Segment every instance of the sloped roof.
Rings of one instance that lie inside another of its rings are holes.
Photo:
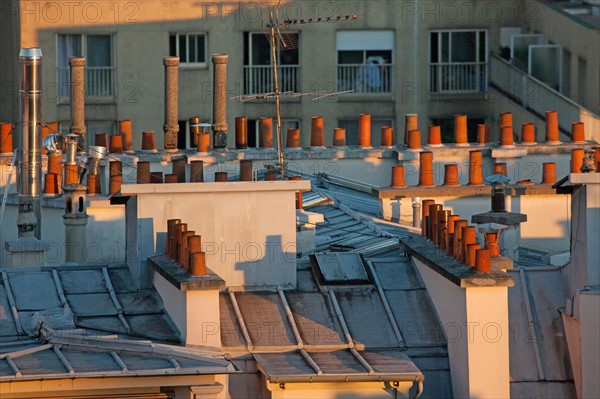
[[[576,397],[571,368],[562,322],[558,309],[564,306],[564,295],[561,268],[537,267],[526,267],[520,266],[507,272],[515,278],[515,285],[509,292],[510,350],[511,397],[519,398],[542,397]]]
[[[0,382],[47,379],[110,377],[131,377],[210,374],[235,372],[235,368],[230,362],[213,354],[196,354],[186,348],[156,344],[146,341],[136,341],[120,340],[113,337],[99,337],[80,335],[76,332],[48,332],[46,337],[26,342],[3,343],[0,347]]]
[[[156,291],[152,289],[137,291],[125,266],[88,266],[86,267],[59,267],[19,270],[2,270],[2,283],[0,287],[0,326],[2,330],[0,337],[0,343],[23,340],[30,336],[37,336],[40,325],[44,323],[58,329],[71,329],[76,327],[119,334],[127,336],[177,343],[181,342],[178,331],[164,312],[161,300]]]

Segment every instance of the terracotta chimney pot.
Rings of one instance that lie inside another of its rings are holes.
[[[109,148],[108,141],[108,133],[96,133],[95,136],[95,145],[98,146],[104,147],[108,149]]]
[[[507,163],[503,162],[499,162],[501,163],[494,163],[493,168],[493,174],[499,174],[505,176],[507,176]]]
[[[460,146],[468,146],[467,123],[467,115],[463,114],[458,114],[454,116],[454,139],[455,145]]]
[[[414,130],[418,130],[418,115],[416,114],[406,114],[405,117],[405,124],[404,139],[404,143],[407,147],[408,145],[409,139],[408,135],[409,131]]]
[[[461,219],[455,222],[454,229],[454,246],[453,253],[455,258],[460,261],[462,258],[463,250],[462,252],[463,244],[463,228],[468,226],[468,221]]]
[[[109,153],[118,154],[122,154],[123,152],[123,139],[121,135],[111,135],[109,136],[110,140],[110,144]]]
[[[261,117],[259,123],[259,144],[260,148],[273,148],[273,122],[272,118],[268,117]]]
[[[58,188],[57,175],[54,173],[46,173],[46,174],[44,178],[44,194],[53,195],[58,194]]]
[[[498,243],[498,233],[486,233],[485,236],[485,249],[489,250],[490,252],[490,256],[493,257],[497,257],[500,255]]]
[[[392,177],[391,186],[399,188],[406,187],[405,176],[404,166],[402,165],[394,165],[396,166],[392,166]]]
[[[228,176],[227,172],[215,172],[215,182],[227,182],[228,180]]]
[[[96,174],[88,174],[87,177],[87,193],[88,195],[92,195],[101,194],[100,185],[100,179],[98,175]]]
[[[480,145],[484,145],[490,142],[490,136],[491,128],[489,124],[480,124],[478,125],[477,136],[477,143]]]
[[[236,149],[244,149],[248,148],[247,120],[247,118],[243,116],[235,118]]]
[[[411,150],[418,150],[422,149],[421,142],[420,131],[418,130],[412,130],[408,132],[409,139],[408,137],[408,148]]]
[[[324,122],[323,117],[319,116],[313,116],[311,119],[311,147],[324,147]],[[299,140],[299,135],[298,137],[298,143],[297,147],[300,147]]]
[[[500,146],[503,147],[513,147],[514,145],[513,130],[512,125],[510,126],[501,126]]]
[[[466,226],[462,228],[462,246],[461,250],[462,254],[461,260],[464,264],[466,262],[467,250],[467,244],[476,244],[476,226]]]
[[[133,152],[133,145],[132,141],[133,139],[132,128],[132,124],[131,120],[123,120],[119,122],[119,130],[121,137],[122,135],[123,150],[127,152]]]
[[[65,178],[64,185],[68,185],[77,184],[79,183],[79,174],[78,165],[76,164],[66,164],[68,165],[64,165],[65,174]]]
[[[470,267],[474,267],[475,265],[476,259],[476,250],[477,250],[481,249],[481,245],[476,243],[474,244],[468,244],[466,247],[466,254],[465,265],[469,266]]]
[[[435,245],[438,245],[438,212],[441,212],[443,209],[441,204],[434,204],[429,206],[429,219],[428,238],[432,240]]]
[[[585,149],[572,149],[571,160],[571,173],[581,173],[581,167],[583,166],[584,150]]]
[[[297,149],[301,148],[300,141],[300,129],[296,128],[288,128],[286,139],[286,147],[289,148]]]
[[[441,133],[441,131],[440,126],[429,126],[428,133],[428,146],[435,147],[437,147],[442,146]]]
[[[178,176],[175,174],[168,174],[164,175],[164,183],[178,183]]]
[[[536,144],[535,139],[535,127],[534,123],[523,123],[522,125],[521,136],[521,144],[527,145],[531,145]]]
[[[110,161],[109,164],[109,195],[113,195],[120,191],[121,186],[123,182],[122,169],[122,163],[119,161]]]
[[[429,206],[436,203],[433,199],[424,199],[426,200],[422,200],[422,204],[421,208],[422,216],[421,220],[422,226],[422,236],[427,236],[427,219],[425,219],[429,217]]]
[[[334,131],[333,142],[333,146],[336,147],[341,147],[346,146],[346,129],[340,128],[335,128]]]
[[[491,273],[491,265],[490,254],[489,250],[485,249],[477,249],[475,257],[475,270],[480,273]]]
[[[560,144],[559,137],[559,130],[558,111],[546,111],[546,144],[556,145]]]
[[[513,120],[512,113],[510,112],[505,112],[500,114],[500,127],[507,126],[513,126]]]
[[[572,125],[571,134],[571,138],[573,143],[585,143],[585,136],[584,123],[580,122],[573,122]]]
[[[192,160],[190,164],[190,182],[202,182],[204,181],[203,170],[203,161],[201,160]]]
[[[469,185],[479,185],[483,184],[483,179],[482,156],[482,151],[470,151],[469,156]]]
[[[146,132],[142,132],[142,150],[146,151],[157,152],[155,141],[155,135],[154,131],[144,131]]]
[[[419,186],[434,186],[434,181],[433,158],[433,153],[430,151],[424,151],[419,154],[420,156],[419,184]]]
[[[363,148],[371,148],[371,114],[360,114],[359,119],[359,129],[358,136],[359,146]]]
[[[253,177],[252,175],[253,173],[253,164],[252,160],[241,160],[240,163],[240,181],[252,181]]]
[[[12,123],[0,122],[0,153],[5,153],[5,154],[13,152],[13,127]]]
[[[393,147],[394,143],[394,135],[393,128],[390,126],[383,126],[381,129],[381,139],[380,143],[382,147]]]
[[[444,175],[444,185],[447,186],[456,186],[460,184],[459,181],[458,165],[455,163],[449,163],[451,164],[447,164],[443,167],[445,168]]]
[[[190,254],[191,263],[190,268],[190,273],[194,276],[201,276],[206,275],[206,258],[204,252],[195,252]]]
[[[556,183],[556,163],[552,162],[546,162],[548,163],[543,163],[543,171],[542,184],[552,184]]]

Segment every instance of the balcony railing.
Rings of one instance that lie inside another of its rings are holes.
[[[391,93],[393,88],[392,81],[392,77],[393,65],[389,64],[375,65],[359,64],[351,65],[346,64],[337,66],[337,90],[342,91],[353,90],[354,93]]]
[[[269,93],[274,91],[273,67],[271,65],[265,66],[250,66],[246,65],[244,68],[244,94],[247,95]],[[278,67],[279,88],[280,92],[299,92],[299,65],[285,65]]]
[[[85,67],[85,92],[86,100],[91,99],[114,97],[115,95],[115,81],[114,77],[115,69],[114,67]],[[67,67],[58,68],[58,93],[59,97],[69,97],[71,89],[70,74],[70,69]]]
[[[487,67],[487,63],[481,62],[475,63],[460,63],[438,64],[430,64],[430,91],[433,93],[455,94],[468,93],[483,93],[487,92],[488,76]]]
[[[593,139],[600,142],[600,117],[523,71],[494,54],[491,58],[491,76],[490,83],[502,93],[533,113],[543,120],[547,110],[554,110],[559,112],[559,127],[565,132],[570,132],[572,122],[580,121],[585,124],[586,140]]]

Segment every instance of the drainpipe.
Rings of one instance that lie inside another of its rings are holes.
[[[41,163],[42,159],[41,136],[41,106],[42,84],[41,68],[42,64],[42,51],[38,48],[22,48],[19,55],[20,81],[19,91],[21,120],[19,124],[19,143],[18,174],[17,185],[19,197],[18,218],[17,216],[18,237],[32,237],[41,238]]]
[[[413,217],[413,227],[417,228],[421,227],[421,202],[420,197],[412,197]]]

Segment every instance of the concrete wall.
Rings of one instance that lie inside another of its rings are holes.
[[[296,285],[296,233],[295,190],[309,188],[309,182],[258,182],[200,183],[157,185],[123,185],[123,195],[137,194],[137,200],[126,206],[134,206],[136,219],[131,221],[136,232],[135,241],[127,240],[137,251],[133,257],[142,261],[153,255],[164,252],[164,246],[168,219],[177,218],[188,224],[188,231],[193,231],[202,236],[202,249],[206,252],[207,266],[227,282],[227,286],[253,286]],[[148,278],[142,269],[133,272],[135,279]],[[148,283],[140,280],[143,285]]]
[[[446,334],[454,397],[460,398],[510,398],[508,312],[508,287],[479,287],[461,288],[419,261],[412,258],[426,286]]]
[[[125,262],[127,249],[125,243],[125,210],[123,205],[110,205],[106,199],[100,200],[88,199],[88,223],[86,228],[87,240],[85,255],[88,264],[100,264],[121,263]],[[62,216],[65,212],[61,203],[42,207],[42,224],[41,239],[49,242],[50,246],[45,255],[46,264],[50,266],[63,265],[65,258],[65,230]],[[8,204],[6,208],[1,228],[0,247],[0,265],[6,264],[8,254],[5,250],[4,243],[8,241],[13,241],[17,239],[17,227],[16,222],[18,209],[16,205]]]

